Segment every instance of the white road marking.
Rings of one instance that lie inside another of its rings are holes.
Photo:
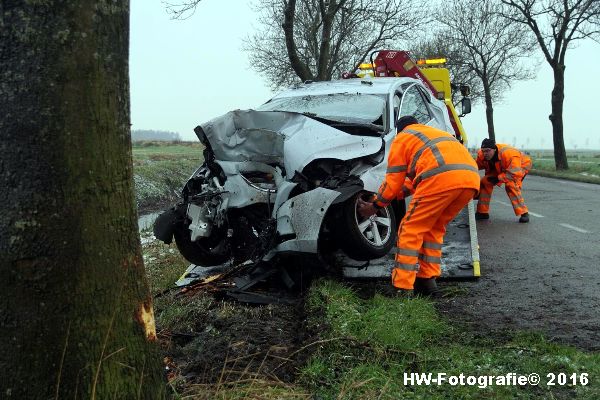
[[[560,223],[559,225],[569,229],[571,229],[578,232],[583,233],[591,233],[591,232],[574,226],[567,224]]]
[[[512,209],[512,205],[509,203],[504,202],[502,201],[496,200],[493,202],[501,204],[505,206],[511,207]]]
[[[528,212],[531,216],[532,215],[539,218],[544,218],[544,216],[536,213],[534,213],[530,211]]]
[[[508,207],[511,207],[512,209],[512,205],[509,203],[497,200],[494,200],[495,203],[498,203]],[[530,211],[528,213],[533,216],[540,218],[544,218],[544,216]]]

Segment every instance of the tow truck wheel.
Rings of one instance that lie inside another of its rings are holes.
[[[345,203],[342,215],[341,225],[337,235],[340,246],[344,252],[354,259],[362,261],[383,257],[389,252],[396,242],[396,236],[397,226],[395,213],[392,204],[386,207],[378,210],[376,214],[368,218],[362,217],[358,212],[358,200],[362,193],[358,193]]]
[[[179,225],[174,232],[174,236],[177,247],[183,257],[191,263],[196,265],[205,267],[219,265],[224,263],[231,258],[230,246],[225,235],[221,235],[216,231],[208,238],[202,238],[192,243],[190,236],[190,232],[186,225]]]

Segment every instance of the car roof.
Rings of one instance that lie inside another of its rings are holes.
[[[299,84],[277,94],[272,98],[293,97],[307,95],[315,95],[352,92],[353,93],[376,94],[388,94],[401,84],[406,83],[419,82],[413,78],[401,77],[379,77],[367,79],[360,78],[304,83]]]

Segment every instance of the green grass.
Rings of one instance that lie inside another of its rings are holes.
[[[155,295],[162,292],[166,289],[174,286],[174,282],[184,273],[189,264],[181,255],[174,242],[169,245],[154,239],[151,231],[144,231],[141,235],[144,261],[146,272],[150,285],[152,294]]]
[[[589,157],[568,158],[569,169],[564,171],[556,171],[554,160],[545,157],[542,159],[533,157],[533,165],[532,174],[550,177],[555,177],[591,183],[600,183],[600,158]]]
[[[324,332],[322,342],[301,372],[300,380],[322,399],[407,398],[430,399],[481,398],[507,399],[518,398],[528,399],[541,398],[578,398],[583,399],[600,398],[598,379],[600,372],[600,355],[582,352],[572,348],[553,344],[534,334],[507,334],[502,340],[482,337],[465,327],[456,326],[438,316],[431,302],[420,299],[401,300],[384,298],[377,295],[372,299],[362,301],[349,289],[338,283],[322,281],[313,286],[307,303],[309,322],[316,331]],[[403,385],[404,372],[411,372],[473,376],[539,373],[545,383],[547,373],[588,373],[589,382],[587,386],[491,386],[487,387],[439,385]]]
[[[533,150],[529,152],[533,162],[533,167],[531,173],[535,175],[572,180],[577,181],[600,184],[600,152],[590,151],[567,151],[567,159],[569,166],[569,170],[556,170],[554,159],[554,155],[552,151]]]
[[[204,146],[198,142],[183,142],[179,143],[165,142],[133,142],[133,152],[134,160],[155,159],[174,159],[177,157],[188,159],[201,159]]]
[[[176,144],[165,142],[138,142],[133,144],[133,167],[137,208],[150,208],[172,202],[176,202],[179,198],[174,193],[179,193],[186,181],[203,160],[203,146],[199,143],[184,143]]]

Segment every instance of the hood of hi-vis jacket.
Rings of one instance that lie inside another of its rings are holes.
[[[530,157],[518,150],[506,144],[496,144],[497,150],[497,161],[486,161],[480,148],[476,161],[479,169],[484,169],[486,175],[497,175],[500,182],[515,181],[522,178],[528,173],[531,168],[532,164]]]
[[[413,124],[408,126],[396,136],[390,147],[385,181],[380,188],[377,198],[377,205],[382,206],[398,196],[402,191],[406,177],[414,189],[414,196],[421,196],[434,194],[457,188],[471,188],[479,191],[479,177],[477,165],[468,151],[453,135],[435,128],[419,124]]]

